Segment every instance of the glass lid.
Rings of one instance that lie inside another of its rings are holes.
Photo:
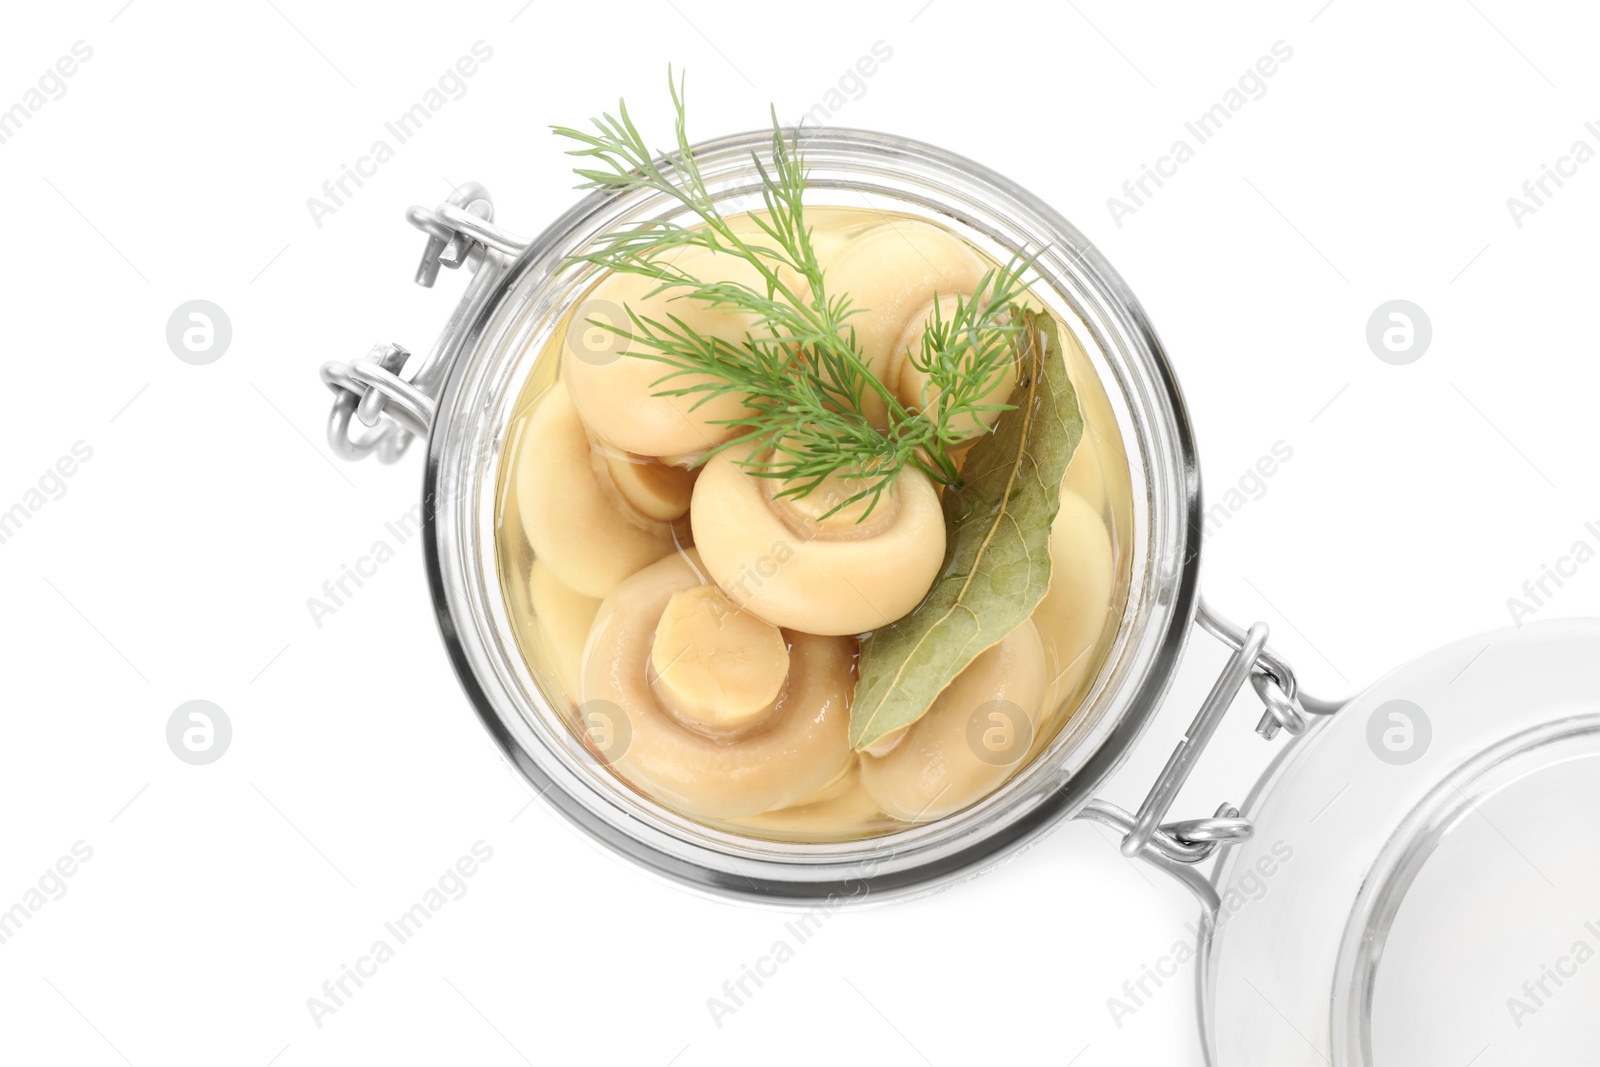
[[[1342,1067],[1451,1067],[1591,1062],[1600,1030],[1600,846],[1593,819],[1600,806],[1600,620],[1550,622],[1462,641],[1396,670],[1285,751],[1244,806],[1256,836],[1229,851],[1215,875],[1221,900],[1199,977],[1208,1056],[1216,1067],[1335,1065]]]

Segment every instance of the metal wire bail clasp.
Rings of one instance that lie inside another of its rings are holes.
[[[1178,744],[1160,776],[1135,817],[1133,826],[1122,841],[1121,850],[1125,856],[1136,857],[1150,842],[1215,731],[1265,649],[1269,629],[1262,622],[1252,625],[1220,674],[1185,735]],[[1230,807],[1205,823],[1203,841],[1212,842],[1247,838],[1253,828]],[[1197,844],[1201,841],[1187,841],[1172,827],[1168,831],[1183,844]]]
[[[441,266],[456,270],[476,255],[481,262],[484,245],[470,232],[477,227],[470,224],[493,221],[493,205],[489,193],[481,183],[469,182],[456,188],[443,205],[431,210],[415,206],[408,209],[406,216],[408,223],[430,235],[414,278],[418,285],[432,288]]]
[[[352,363],[328,362],[320,370],[321,379],[336,394],[327,429],[330,446],[344,459],[358,460],[375,451],[381,462],[392,463],[399,459],[414,437],[426,434],[434,414],[434,400],[399,377],[399,372],[411,354],[399,344],[376,344],[365,357]],[[375,431],[352,437],[350,430],[352,417]]]
[[[1308,728],[1310,717],[1331,715],[1342,706],[1342,702],[1322,700],[1300,690],[1292,667],[1269,647],[1262,646],[1250,671],[1250,682],[1266,708],[1255,730],[1265,740],[1273,740],[1281,729],[1293,736],[1299,736]],[[1202,601],[1197,618],[1199,625],[1214,636],[1236,649],[1241,649],[1247,641],[1247,632],[1211,610],[1207,604]]]
[[[414,438],[426,435],[434,420],[436,395],[462,323],[483,304],[486,295],[511,258],[525,249],[527,242],[493,225],[493,202],[487,190],[481,183],[469,182],[457,187],[438,209],[409,208],[406,221],[429,235],[414,280],[424,287],[433,287],[441,266],[454,270],[467,265],[474,277],[454,315],[426,359],[403,377],[412,353],[396,343],[378,343],[364,357],[351,363],[328,362],[320,370],[321,379],[336,395],[326,431],[331,448],[344,459],[357,460],[375,452],[381,462],[392,463],[400,457]],[[368,429],[352,435],[352,418]]]
[[[1121,851],[1130,858],[1139,857],[1167,871],[1190,888],[1213,914],[1219,905],[1217,891],[1192,867],[1228,845],[1251,837],[1254,827],[1232,804],[1223,803],[1212,817],[1170,822],[1163,821],[1225,715],[1248,679],[1266,707],[1256,731],[1269,741],[1282,730],[1297,736],[1307,728],[1310,716],[1332,715],[1343,703],[1319,700],[1301,692],[1291,667],[1267,646],[1268,626],[1259,622],[1245,629],[1224,619],[1201,601],[1196,618],[1200,626],[1232,648],[1232,654],[1136,814],[1101,799],[1092,799],[1078,815],[1121,832]]]

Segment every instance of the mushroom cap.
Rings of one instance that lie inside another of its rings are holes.
[[[607,595],[620,581],[673,550],[674,541],[670,524],[647,520],[625,505],[617,491],[600,476],[586,431],[564,385],[558,382],[543,396],[524,426],[516,460],[516,496],[523,526],[535,556],[543,561],[561,583],[586,596],[598,598]]]
[[[618,709],[626,721],[613,751],[603,752],[615,771],[638,789],[688,815],[701,818],[728,819],[751,816],[800,804],[837,781],[855,760],[848,741],[849,704],[853,696],[855,646],[853,640],[782,631],[788,654],[788,673],[769,711],[754,727],[735,735],[714,736],[689,726],[659,696],[649,669],[660,620],[674,595],[707,584],[693,553],[668,556],[623,582],[602,604],[585,647],[581,712],[589,706]]]
[[[839,781],[819,794],[795,806],[739,820],[737,826],[741,829],[781,840],[822,841],[852,839],[870,831],[890,828],[877,804],[861,783],[856,767],[852,765]]]
[[[1100,510],[1072,492],[1062,491],[1060,508],[1050,530],[1051,581],[1046,594],[1031,616],[1044,644],[1049,673],[1046,706],[1052,708],[1077,688],[1095,662],[1093,654],[1106,627],[1115,583],[1115,558],[1109,530]]]
[[[1085,420],[1082,436],[1070,459],[1064,475],[1062,486],[1063,495],[1069,493],[1096,507],[1103,505],[1105,501],[1105,476],[1101,463],[1099,432],[1097,427]]]
[[[695,486],[690,515],[696,546],[711,576],[736,604],[776,625],[821,635],[860,634],[894,622],[916,608],[937,577],[945,556],[946,532],[938,491],[924,474],[908,466],[896,478],[873,514],[862,525],[819,523],[806,519],[804,497],[793,506],[772,496],[775,479],[751,476],[741,464],[752,452],[744,447],[723,452],[708,462]]]
[[[812,230],[811,243],[818,265],[826,272],[842,250],[863,235],[884,226],[882,215],[868,214],[858,209],[805,205],[805,222]],[[782,281],[795,292],[805,294],[807,283],[799,273],[786,266],[778,266],[778,273]],[[738,223],[750,220],[749,232],[763,243],[770,243],[770,238],[759,232],[753,220],[769,218],[768,213],[762,210],[731,220],[740,234],[748,232],[738,228]],[[828,287],[830,292],[836,291],[829,274]]]
[[[842,245],[825,270],[830,293],[848,294],[854,307],[862,310],[847,321],[853,327],[862,356],[877,377],[892,389],[900,369],[896,344],[911,317],[939,292],[974,293],[985,272],[983,264],[961,239],[933,224],[910,218],[896,218],[870,229]],[[882,398],[868,390],[863,397],[862,413],[881,426],[888,416]]]
[[[935,820],[969,805],[996,789],[1024,760],[1044,714],[1045,654],[1038,632],[1030,619],[972,661],[943,691],[923,717],[911,725],[900,742],[886,756],[861,755],[861,782],[887,815],[907,823]]]
[[[921,357],[923,338],[937,310],[944,322],[949,322],[956,312],[959,296],[953,293],[942,293],[927,301],[908,318],[894,346],[899,363],[893,387],[900,402],[913,410],[922,410],[933,405],[941,394],[928,373],[914,365],[912,356]],[[1004,405],[1018,383],[1017,364],[1013,358],[1007,367],[996,368],[983,392],[975,401],[979,406]],[[966,439],[979,436],[992,428],[1003,413],[1000,409],[964,414],[950,421],[949,429],[955,439]],[[969,375],[973,360],[969,359],[962,362]]]
[[[577,592],[561,583],[549,566],[539,559],[534,559],[529,572],[529,594],[535,625],[543,637],[556,682],[561,686],[563,702],[577,702],[583,649],[592,623],[599,609],[601,601]]]
[[[718,420],[740,418],[751,411],[736,393],[706,399],[703,394],[657,396],[664,389],[679,389],[712,380],[702,375],[681,375],[662,381],[674,368],[656,360],[626,353],[630,343],[615,337],[620,347],[594,348],[582,326],[590,318],[624,329],[633,329],[627,311],[669,326],[674,316],[693,332],[738,344],[759,324],[751,314],[685,297],[680,289],[652,293],[661,283],[652,276],[616,272],[603,277],[574,311],[562,347],[562,376],[583,419],[597,438],[619,450],[650,458],[700,453],[736,435],[735,427],[716,424]],[[764,283],[752,265],[731,255],[686,246],[672,264],[704,282],[738,281],[762,291]],[[654,351],[640,344],[639,352]]]
[[[1129,455],[1107,389],[1116,387],[1114,381],[1098,374],[1076,332],[1070,328],[1060,331],[1068,372],[1076,388],[1078,402],[1084,421],[1084,431],[1078,451],[1069,465],[1064,485],[1095,507],[1106,505],[1114,516],[1129,516],[1132,505]]]

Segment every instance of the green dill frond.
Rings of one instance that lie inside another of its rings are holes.
[[[975,294],[961,298],[947,320],[937,308],[918,352],[907,354],[938,394],[927,410],[911,410],[867,367],[849,320],[866,309],[855,307],[847,294],[829,294],[805,217],[806,174],[796,132],[787,138],[773,109],[769,159],[751,153],[761,186],[762,210],[749,216],[759,234],[741,233],[722,215],[699,167],[687,131],[684,81],[667,77],[674,111],[675,150],[664,154],[649,148],[620,100],[617,113],[591,120],[592,132],[557,126],[553,132],[572,142],[582,188],[622,191],[647,189],[673,198],[695,218],[693,226],[661,219],[604,235],[567,262],[656,279],[656,294],[744,314],[757,324],[738,344],[698,334],[674,314],[665,321],[640,316],[630,307],[628,324],[591,323],[625,338],[628,356],[660,362],[667,370],[655,384],[659,395],[692,398],[696,407],[723,396],[736,395],[751,413],[721,422],[741,431],[709,455],[742,445],[755,445],[745,466],[752,475],[783,480],[778,496],[805,497],[835,474],[857,488],[826,515],[866,500],[865,518],[901,471],[913,465],[944,485],[960,482],[948,450],[964,436],[954,428],[966,416],[1007,409],[983,399],[1012,365],[1020,326],[1014,314],[1028,260],[1017,259],[985,275]],[[673,264],[674,255],[688,247],[736,257],[753,268],[759,285],[700,279]],[[886,408],[887,427],[879,428],[861,412],[869,392]]]

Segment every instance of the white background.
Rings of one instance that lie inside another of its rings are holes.
[[[1265,620],[1312,692],[1342,695],[1446,640],[1511,623],[1506,602],[1600,520],[1594,472],[1596,162],[1517,228],[1505,202],[1600,118],[1593,11],[1504,0],[1163,5],[837,4],[456,2],[448,5],[108,0],[9,8],[0,47],[0,108],[12,105],[80,39],[94,55],[0,151],[7,382],[0,510],[17,503],[78,440],[94,454],[0,551],[6,693],[0,761],[0,909],[15,903],[80,839],[94,854],[0,951],[0,1060],[92,1064],[575,1063],[1198,1064],[1187,974],[1117,1026],[1105,1002],[1184,935],[1195,908],[1181,889],[1121,859],[1107,833],[1073,824],[992,875],[929,900],[838,915],[737,1014],[715,1026],[705,1001],[782,936],[784,915],[698,899],[652,880],[579,838],[509,773],[462,696],[439,643],[415,539],[319,629],[305,605],[418,498],[420,457],[389,467],[333,461],[323,440],[322,360],[356,358],[376,339],[425,348],[460,291],[458,274],[428,292],[409,282],[423,240],[401,217],[467,179],[486,181],[509,228],[534,234],[578,195],[548,123],[576,124],[625,95],[661,139],[667,62],[689,68],[692,133],[705,138],[799,116],[880,40],[894,53],[832,120],[931,141],[1005,172],[1076,221],[1124,273],[1157,324],[1188,395],[1212,499],[1282,440],[1295,455],[1206,545],[1204,592],[1232,617]],[[306,1003],[480,839],[494,858],[342,1008],[316,1025]],[[1294,58],[1145,205],[1117,226],[1105,205],[1281,39]],[[305,206],[480,39],[494,58],[320,228]],[[1269,755],[1241,706],[1179,808],[1196,816],[1242,794]],[[1211,641],[1197,640],[1170,712],[1109,793],[1135,804],[1221,660]],[[1394,297],[1415,301],[1432,317],[1432,347],[1409,367],[1381,363],[1364,340],[1371,311]],[[196,697],[224,707],[235,736],[217,764],[189,767],[167,749],[168,715]],[[164,340],[172,309],[200,297],[227,310],[232,347],[209,367],[180,363]],[[1572,578],[1538,617],[1600,613],[1600,564]]]

